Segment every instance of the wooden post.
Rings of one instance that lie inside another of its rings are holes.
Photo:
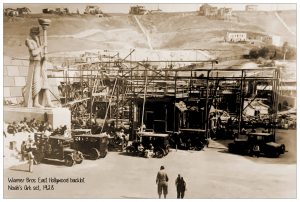
[[[175,85],[174,89],[175,87],[174,92],[174,101],[173,116],[173,134],[175,133],[176,127],[175,123],[176,121],[176,116],[175,118],[176,112],[176,102],[177,88],[177,72],[175,69]]]
[[[242,115],[243,111],[243,82],[244,84],[243,80],[244,74],[244,70],[242,70],[241,80],[240,93],[240,100],[239,115],[239,123],[238,130],[238,134],[240,134],[241,130]]]
[[[209,80],[210,70],[207,71],[206,90],[206,96],[205,111],[205,134],[206,138],[210,138],[208,137],[209,135],[208,136],[209,132],[208,134],[209,126],[209,114],[208,107],[209,91]]]

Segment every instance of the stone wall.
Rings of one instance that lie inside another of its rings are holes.
[[[9,101],[16,104],[22,102],[23,100],[22,90],[26,84],[27,77],[29,65],[29,61],[27,60],[19,60],[4,56],[3,61],[3,79],[4,93],[3,91],[4,100]]]
[[[9,101],[9,102],[14,104],[18,104],[22,103],[24,99],[23,96],[23,90],[26,84],[29,67],[29,60],[25,59],[24,60],[16,59],[6,56],[4,56],[3,61],[3,84],[4,88],[3,89],[3,93],[4,101]],[[60,84],[60,80],[55,78],[47,79],[50,86],[51,91],[55,96],[55,97],[51,94],[52,101],[59,97],[58,86]],[[53,68],[53,67],[51,63],[47,63],[48,68]]]

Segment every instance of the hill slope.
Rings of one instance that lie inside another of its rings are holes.
[[[134,17],[129,15],[114,16],[105,18],[98,18],[91,16],[71,16],[41,15],[33,15],[24,17],[10,18],[4,17],[4,55],[16,57],[29,57],[24,42],[28,35],[29,28],[38,25],[37,20],[39,17],[50,18],[52,22],[48,32],[49,38],[49,53],[59,52],[80,51],[93,49],[108,50],[116,50],[138,48],[145,49],[149,49],[149,36],[153,49],[214,49],[226,49],[234,51],[216,52],[217,55],[229,55],[240,54],[249,50],[251,45],[232,44],[224,43],[224,36],[227,31],[236,31],[258,33],[264,33],[281,36],[283,41],[287,41],[291,44],[296,44],[296,38],[278,19],[274,12],[233,12],[236,20],[232,21],[212,20],[202,16],[198,16],[194,12],[189,13],[160,13],[136,17],[145,30],[147,35],[142,31]],[[277,13],[290,29],[295,31],[296,27],[296,11],[283,11]]]

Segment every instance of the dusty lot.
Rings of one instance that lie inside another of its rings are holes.
[[[28,165],[25,164],[11,167],[4,170],[4,197],[7,198],[157,198],[155,179],[157,171],[161,165],[165,166],[170,179],[169,184],[169,191],[168,198],[176,198],[176,191],[174,183],[178,173],[182,174],[187,183],[187,187],[186,198],[296,198],[296,131],[292,130],[282,130],[278,132],[278,141],[286,144],[288,152],[278,159],[270,158],[256,158],[237,155],[227,153],[226,149],[208,148],[203,151],[198,152],[194,151],[179,151],[174,150],[168,154],[165,158],[159,159],[150,159],[128,156],[121,153],[111,152],[106,158],[95,161],[85,160],[82,164],[74,166],[70,168],[59,164],[53,165],[53,163],[43,164],[34,167],[34,173],[29,173],[25,171]],[[32,187],[38,183],[8,183],[8,178],[12,177],[17,178],[27,178],[35,179],[48,177],[65,178],[85,178],[83,183],[39,183],[40,187],[41,191],[32,190],[12,191],[8,191],[8,185],[31,185]],[[42,191],[45,184],[53,185],[54,190],[47,190]]]

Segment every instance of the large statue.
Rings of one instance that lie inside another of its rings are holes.
[[[40,108],[47,107],[55,107],[51,102],[50,92],[49,87],[47,80],[46,65],[47,41],[46,28],[49,26],[50,20],[39,19],[39,22],[42,26],[44,33],[44,43],[42,46],[39,34],[41,33],[39,27],[32,27],[30,30],[30,38],[26,40],[25,44],[28,48],[30,56],[29,71],[27,79],[27,83],[24,92],[24,101],[26,107],[36,107]]]

